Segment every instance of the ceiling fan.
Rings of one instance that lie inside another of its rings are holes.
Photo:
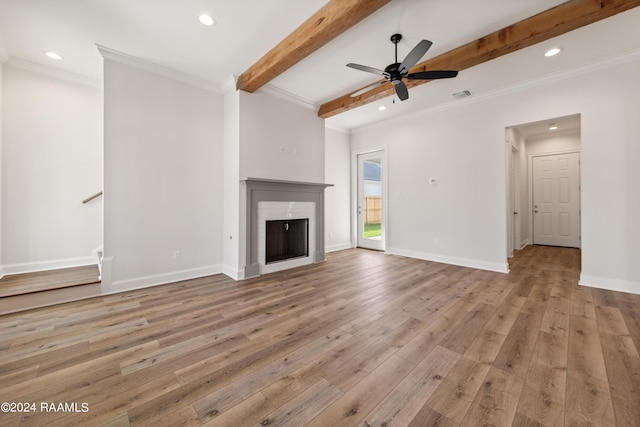
[[[402,101],[408,99],[408,89],[403,81],[403,77],[409,80],[432,80],[437,79],[452,78],[457,76],[458,71],[444,70],[427,71],[412,73],[408,73],[409,69],[413,67],[426,53],[432,45],[432,41],[423,40],[416,45],[409,53],[401,63],[398,62],[398,55],[397,48],[398,44],[402,38],[402,34],[393,34],[390,39],[395,46],[395,62],[389,65],[383,70],[363,65],[348,63],[348,67],[378,75],[382,75],[386,80],[366,87],[350,95],[353,97],[357,96],[373,88],[389,81],[394,85],[395,91],[398,97]]]

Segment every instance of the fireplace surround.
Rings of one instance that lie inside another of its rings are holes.
[[[242,181],[246,188],[245,255],[244,278],[258,277],[263,271],[264,266],[259,258],[259,203],[264,202],[287,202],[291,204],[302,202],[308,206],[313,206],[314,211],[311,216],[315,219],[309,222],[309,250],[310,262],[320,262],[325,260],[324,237],[324,189],[333,185],[331,184],[253,178],[248,178]]]

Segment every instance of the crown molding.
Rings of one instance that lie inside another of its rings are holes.
[[[640,59],[640,48],[622,53],[600,60],[594,61],[568,69],[545,75],[502,87],[497,88],[481,94],[475,94],[469,97],[452,101],[436,106],[417,110],[409,114],[390,118],[386,120],[373,123],[354,128],[351,131],[367,130],[385,126],[391,123],[413,119],[419,116],[449,110],[455,109],[472,104],[488,100],[527,89],[536,87],[556,82],[583,75],[588,73],[605,69]]]
[[[328,129],[341,133],[348,135],[351,135],[351,131],[350,129],[338,126],[326,124],[326,120],[325,123],[325,128]]]
[[[96,44],[96,47],[104,59],[110,60],[158,75],[167,78],[174,80],[200,88],[218,93],[221,93],[220,87],[216,84],[206,80],[166,67],[126,54],[104,46]]]
[[[280,98],[291,102],[310,110],[317,112],[319,106],[313,102],[305,98],[296,95],[282,89],[276,87],[270,84],[266,84],[257,91]]]
[[[229,92],[236,91],[236,88],[237,76],[233,75],[231,75],[225,79],[222,83],[221,86],[221,90],[223,94],[225,94]]]
[[[6,66],[36,73],[72,83],[100,89],[102,88],[102,82],[101,80],[84,75],[78,74],[57,68],[17,58],[10,58],[3,64]]]
[[[476,102],[501,96],[507,94],[521,91],[527,89],[561,81],[586,74],[592,72],[610,68],[640,59],[640,49],[635,49],[619,54],[615,55],[599,60],[589,62],[575,67],[526,80],[521,82],[495,89],[477,97],[473,97],[465,98],[465,101]]]

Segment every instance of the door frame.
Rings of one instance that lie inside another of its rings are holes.
[[[389,197],[388,184],[388,145],[374,147],[354,150],[351,153],[351,233],[351,245],[353,249],[358,246],[358,186],[358,155],[381,152],[382,162],[382,231],[382,251],[387,253],[388,247],[388,210],[388,201]]]
[[[578,173],[579,181],[578,199],[580,236],[582,236],[582,175],[581,154],[581,150],[563,150],[561,151],[553,151],[528,155],[528,172],[529,214],[529,233],[531,244],[534,244],[534,204],[533,197],[534,199],[533,188],[534,184],[533,179],[533,157],[539,157],[578,153],[579,169]],[[580,238],[580,250],[582,247],[582,241]]]
[[[520,148],[509,139],[507,139],[507,151],[506,153],[507,163],[507,250],[509,259],[514,256],[514,250],[522,250],[521,227],[523,214],[520,210],[521,202],[521,177]]]

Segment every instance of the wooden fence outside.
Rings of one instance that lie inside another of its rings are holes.
[[[382,219],[382,198],[379,196],[366,196],[364,199],[364,224],[380,224]]]

